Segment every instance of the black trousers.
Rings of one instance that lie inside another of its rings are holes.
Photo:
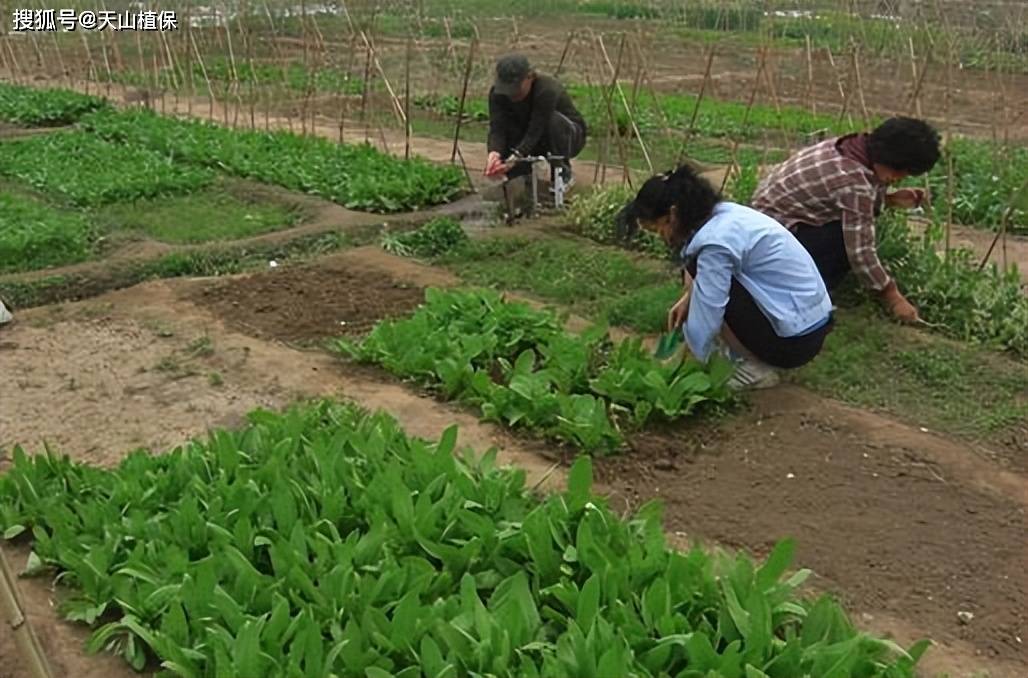
[[[843,237],[841,221],[834,221],[820,226],[801,224],[795,229],[794,234],[813,259],[829,292],[835,290],[851,270],[850,264]]]
[[[548,123],[546,132],[534,148],[530,149],[529,154],[544,156],[548,153],[563,156],[569,160],[580,154],[586,142],[585,130],[560,112],[554,111]],[[522,128],[512,128],[505,130],[505,138],[516,141],[522,138],[526,130]],[[524,166],[513,169],[507,176],[513,177],[530,172],[530,167]],[[507,158],[513,150],[513,146],[503,150],[503,156]]]
[[[834,327],[834,318],[830,317],[827,324],[808,334],[792,337],[781,337],[775,331],[771,323],[761,310],[748,290],[733,276],[724,318],[724,322],[742,345],[761,361],[773,367],[784,369],[798,368],[812,361],[822,350],[825,339]],[[687,264],[687,270],[695,279],[697,263],[693,260]]]

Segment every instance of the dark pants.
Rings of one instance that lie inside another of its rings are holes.
[[[742,345],[761,361],[773,367],[785,369],[798,368],[810,362],[820,353],[826,337],[834,325],[834,318],[830,318],[827,324],[807,334],[793,337],[781,337],[775,331],[771,323],[761,310],[748,290],[733,276],[725,313],[724,322]],[[696,276],[696,264],[694,259],[686,266],[691,276]]]
[[[819,226],[800,224],[793,233],[813,259],[829,292],[834,291],[850,272],[851,268],[843,237],[841,221],[835,221]]]
[[[555,111],[551,117],[546,132],[536,146],[529,151],[529,155],[544,156],[548,153],[565,157],[569,160],[580,154],[586,142],[585,130],[580,126],[561,113]],[[506,138],[516,141],[522,138],[526,130],[519,128],[512,128],[505,130]],[[530,167],[526,165],[516,168],[508,173],[507,177],[515,177],[530,172]],[[504,150],[503,156],[508,157],[514,148],[510,147]]]

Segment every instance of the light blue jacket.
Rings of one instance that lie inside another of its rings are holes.
[[[686,260],[697,257],[697,273],[693,283],[688,316],[684,329],[685,339],[692,353],[701,360],[707,360],[721,328],[733,276],[750,292],[759,308],[769,320],[776,333],[782,337],[801,336],[827,323],[832,306],[828,292],[812,258],[794,235],[772,218],[745,206],[729,202],[721,202],[716,206],[711,219],[700,228],[681,253]]]

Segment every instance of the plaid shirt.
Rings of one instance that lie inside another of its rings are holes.
[[[887,186],[876,179],[872,170],[854,159],[842,155],[836,146],[840,138],[833,138],[803,149],[773,169],[758,185],[751,203],[752,207],[775,219],[794,232],[797,225],[821,226],[836,221],[841,221],[844,241],[851,268],[863,285],[880,292],[892,282],[877,254],[874,219],[882,207]]]

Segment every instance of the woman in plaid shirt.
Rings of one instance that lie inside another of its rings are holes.
[[[928,123],[914,118],[896,117],[886,121],[872,132],[833,138],[804,149],[774,168],[758,186],[751,203],[752,207],[789,228],[812,256],[831,292],[851,270],[864,287],[876,293],[890,312],[901,321],[916,322],[919,317],[916,308],[906,300],[878,257],[874,221],[883,206],[913,208],[927,203],[928,196],[922,188],[904,188],[888,194],[887,187],[911,176],[921,175],[931,170],[939,159],[939,135]]]

